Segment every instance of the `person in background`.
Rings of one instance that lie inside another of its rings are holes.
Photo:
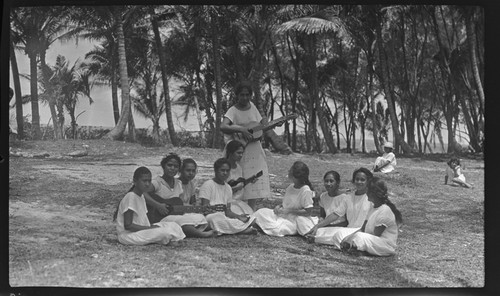
[[[389,256],[395,254],[399,226],[402,222],[402,216],[400,212],[392,202],[388,199],[388,189],[384,181],[378,177],[374,177],[369,181],[367,193],[368,200],[373,203],[373,207],[368,216],[361,229],[344,238],[341,244],[341,249],[350,253],[353,253],[357,255],[365,253],[377,256]]]
[[[445,177],[445,185],[449,183],[447,182],[449,181],[453,182],[450,184],[455,184],[468,188],[473,188],[473,184],[467,183],[464,175],[461,171],[461,165],[459,159],[455,158],[451,158],[447,163],[447,167]]]
[[[246,144],[243,155],[240,162],[243,177],[248,178],[254,175],[259,171],[263,171],[263,175],[254,182],[244,187],[243,199],[247,201],[249,206],[255,211],[257,201],[271,196],[268,168],[266,160],[266,156],[261,144],[260,139],[254,139],[253,135],[248,129],[247,125],[254,123],[260,123],[265,124],[267,120],[263,119],[255,105],[250,101],[253,94],[251,82],[246,81],[242,81],[235,87],[236,103],[230,107],[224,116],[221,126],[221,130],[224,134],[225,143],[235,139],[242,139]]]
[[[183,192],[180,197],[185,205],[194,205],[197,203],[196,194],[196,186],[194,182],[195,177],[197,172],[197,163],[191,158],[186,158],[182,160],[182,165],[180,169],[180,175],[178,178],[181,182]]]
[[[143,193],[147,191],[151,185],[152,174],[150,170],[145,167],[138,167],[133,174],[133,186],[123,198],[119,204],[114,214],[113,221],[116,221],[116,228],[118,235],[118,241],[125,245],[144,245],[154,243],[162,244],[166,245],[173,242],[177,242],[186,237],[178,224],[171,222],[158,222],[151,225],[146,214],[146,204]]]
[[[397,164],[396,158],[394,153],[393,152],[393,144],[390,142],[386,142],[384,145],[384,154],[376,159],[373,168],[373,172],[377,172],[388,173],[394,171]]]
[[[289,170],[288,177],[292,182],[286,189],[281,206],[277,205],[274,209],[264,208],[257,210],[254,214],[257,226],[265,233],[272,236],[279,236],[305,234],[298,231],[305,228],[298,225],[300,223],[314,224],[313,220],[313,202],[314,192],[311,184],[309,180],[309,168],[304,162],[296,161]]]

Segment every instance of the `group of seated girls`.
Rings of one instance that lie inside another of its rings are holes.
[[[315,194],[309,179],[309,167],[304,163],[296,160],[287,174],[292,183],[287,187],[281,204],[272,209],[263,207],[254,212],[240,196],[244,183],[240,183],[231,187],[226,181],[238,179],[238,163],[245,148],[238,140],[227,143],[225,157],[214,161],[214,177],[203,183],[196,199],[194,180],[197,167],[196,162],[191,159],[182,160],[175,154],[168,154],[161,162],[164,174],[153,180],[150,170],[142,166],[135,171],[133,179],[134,185],[121,201],[115,213],[117,224],[118,239],[121,243],[131,245],[143,245],[151,243],[167,244],[179,241],[186,237],[217,237],[224,234],[256,234],[259,230],[270,236],[301,235],[311,243],[332,245],[339,249],[358,254],[363,253],[381,256],[394,255],[399,225],[402,221],[401,214],[388,198],[388,190],[384,181],[376,177],[367,168],[360,168],[354,171],[352,181],[357,189],[351,193],[340,193],[340,175],[334,171],[328,171],[323,178],[326,191],[319,196],[320,215],[315,214],[314,200]],[[169,214],[169,208],[157,197],[165,199],[180,197],[186,205],[200,204],[204,206],[224,205],[223,211],[205,215],[199,213]],[[180,168],[180,178],[175,178]]]

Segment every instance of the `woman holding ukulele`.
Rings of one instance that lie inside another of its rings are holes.
[[[266,123],[255,106],[250,100],[253,93],[250,82],[245,81],[238,84],[235,89],[237,101],[225,114],[221,126],[221,131],[225,134],[224,139],[226,144],[233,139],[241,140],[247,143],[245,147],[243,155],[240,161],[243,178],[249,178],[261,170],[264,174],[253,183],[250,183],[243,188],[243,194],[242,199],[247,201],[252,210],[256,211],[256,201],[266,197],[270,197],[270,186],[268,168],[265,153],[262,147],[259,139],[254,139],[253,135],[248,129],[247,125],[254,123],[259,123],[264,124]]]

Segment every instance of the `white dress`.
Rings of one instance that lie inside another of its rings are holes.
[[[212,229],[224,234],[235,234],[245,230],[251,225],[255,218],[252,215],[247,222],[243,222],[239,219],[226,217],[225,212],[216,212],[206,216],[206,219]],[[232,199],[232,188],[226,183],[223,185],[218,184],[211,179],[204,182],[199,191],[199,197],[210,201],[210,205],[218,205],[222,204],[230,206],[230,202]]]
[[[152,243],[167,244],[171,241],[177,241],[182,240],[185,236],[181,228],[178,224],[171,222],[160,222],[153,224],[161,227],[143,230],[134,232],[126,230],[124,226],[124,213],[129,210],[133,210],[133,223],[142,226],[150,226],[149,220],[148,220],[145,200],[143,196],[139,196],[133,192],[128,192],[120,202],[116,222],[116,228],[119,242],[126,245],[144,245]]]
[[[395,218],[395,216],[389,206],[384,204],[376,208],[372,209],[366,224],[364,232],[358,232],[353,235],[353,239],[352,241],[358,250],[367,252],[373,255],[382,256],[389,256],[395,254],[396,243],[398,235],[398,227]],[[374,235],[374,231],[375,227],[384,225],[386,227],[380,237]]]
[[[262,170],[263,174],[255,183],[251,183],[245,186],[243,193],[243,200],[262,198],[267,198],[271,196],[270,191],[270,186],[268,168],[266,160],[266,156],[260,141],[255,141],[248,144],[245,148],[240,164],[242,168],[243,178],[249,178]],[[250,102],[250,109],[242,111],[233,106],[226,112],[225,117],[229,119],[234,124],[246,126],[249,123],[256,122],[260,122],[262,118],[258,110],[252,102]],[[224,137],[226,144],[233,139],[231,135],[225,134]]]
[[[392,172],[397,164],[396,158],[394,153],[392,152],[388,152],[390,153],[384,153],[381,157],[377,157],[375,161],[374,168],[378,166],[379,167],[386,163],[389,160],[389,164],[384,167],[379,172],[386,173]]]
[[[315,236],[315,241],[316,243],[332,245],[340,249],[340,244],[345,237],[360,229],[365,221],[368,214],[373,205],[368,199],[367,194],[357,195],[353,192],[345,197],[336,209],[332,209],[334,213],[341,217],[345,215],[348,222],[347,227],[323,227],[318,229]]]
[[[254,213],[254,212],[250,206],[243,199],[242,201],[244,191],[244,187],[243,189],[237,191],[232,194],[231,209],[231,211],[237,214],[246,214],[250,215]],[[228,179],[229,180],[236,180],[241,177],[243,176],[241,167],[237,162],[236,164],[236,168],[230,170],[230,175]]]
[[[333,197],[328,194],[328,192],[323,192],[320,196],[319,204],[325,211],[326,216],[330,215],[334,210],[340,206],[344,199],[350,197],[344,193]],[[303,235],[311,230],[319,221],[319,217],[298,217],[297,222],[299,234]],[[337,224],[346,221],[345,216],[342,216],[337,219],[330,224]]]
[[[256,222],[265,233],[272,236],[282,236],[289,235],[304,234],[304,229],[298,226],[298,217],[302,218],[299,221],[311,219],[315,217],[310,217],[298,216],[294,214],[276,215],[273,209],[266,208],[262,208],[254,213],[256,220]],[[283,209],[300,210],[313,207],[313,201],[314,193],[309,186],[305,185],[298,189],[291,184],[286,189],[282,204]]]
[[[463,182],[466,182],[465,176],[462,172],[461,174],[461,170],[459,166],[454,170],[447,166],[447,173],[449,181],[451,181],[455,179],[457,179]]]
[[[165,217],[160,221],[165,222],[175,222],[181,226],[187,225],[191,225],[197,228],[202,231],[206,229],[208,225],[206,218],[203,214],[195,213],[186,213],[182,215],[169,215]],[[174,179],[174,188],[172,189],[164,179],[160,176],[159,176],[151,182],[154,189],[154,193],[163,198],[163,199],[167,199],[175,197],[179,197],[183,195],[182,183],[179,179]]]

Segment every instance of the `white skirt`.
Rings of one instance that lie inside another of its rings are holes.
[[[250,142],[246,147],[240,163],[243,173],[243,178],[248,178],[263,170],[263,175],[257,179],[255,183],[249,183],[244,188],[243,199],[245,200],[263,198],[268,198],[271,196],[270,191],[270,185],[268,169],[265,153],[259,140],[254,142]]]
[[[243,231],[247,229],[255,219],[252,215],[247,222],[242,222],[241,220],[227,217],[224,212],[216,212],[218,213],[213,213],[206,216],[206,218],[211,228],[222,234],[235,234]]]
[[[268,235],[281,237],[287,235],[294,235],[298,234],[297,219],[298,216],[292,215],[287,215],[284,217],[278,216],[275,214],[273,209],[266,208],[262,208],[254,213],[257,225]]]
[[[355,234],[354,233],[352,242],[354,246],[358,249],[356,250],[365,251],[373,255],[380,256],[389,256],[395,254],[395,246],[391,244],[386,240],[380,237],[370,234],[362,232],[359,232]]]
[[[254,212],[252,208],[247,204],[247,202],[240,200],[234,200],[230,202],[232,212],[239,215],[243,214],[252,215]]]
[[[202,231],[206,229],[208,225],[208,223],[204,215],[197,213],[186,213],[182,215],[169,215],[162,219],[160,222],[174,222],[178,224],[180,226],[191,225],[201,230]]]
[[[154,243],[162,244],[167,245],[171,241],[177,241],[181,240],[186,237],[181,228],[178,224],[171,222],[158,222],[153,224],[161,227],[132,232],[124,232],[118,235],[118,239],[120,243],[127,245],[144,245]]]
[[[360,229],[360,228],[336,227],[322,227],[317,230],[315,237],[315,243],[323,244],[332,245],[339,249],[340,249],[340,244],[344,238]]]

